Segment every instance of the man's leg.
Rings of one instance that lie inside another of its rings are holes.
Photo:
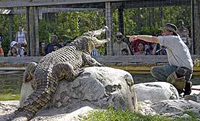
[[[162,66],[158,66],[154,67],[150,70],[151,74],[156,80],[161,81],[165,81],[166,82],[168,76],[173,73],[176,69],[178,67],[169,65],[164,65]]]
[[[190,81],[186,81],[185,87],[184,96],[186,95],[190,95],[190,94],[192,90],[191,87],[192,89],[192,82]]]
[[[191,91],[192,91],[191,86],[192,88],[192,82],[190,81],[192,76],[192,71],[188,70],[187,71],[185,77],[186,82],[185,85],[184,97],[186,95],[190,95]]]

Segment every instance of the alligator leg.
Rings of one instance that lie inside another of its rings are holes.
[[[82,57],[84,62],[90,66],[101,66],[99,67],[104,66],[103,64],[102,66],[102,64],[98,62],[88,54],[84,53],[83,53]]]
[[[20,103],[20,107],[22,106],[24,102],[28,97],[30,95],[34,92],[33,87],[33,81],[34,83],[33,79],[33,75],[36,67],[37,67],[37,63],[33,62],[32,62],[30,63],[29,63],[23,75],[23,83],[21,88]]]
[[[67,62],[63,62],[65,63],[59,63],[55,65],[57,66],[54,66],[52,70],[53,70],[53,75],[59,79],[57,80],[62,80],[64,77],[67,81],[68,80],[72,81],[73,80],[83,72],[83,69],[77,68],[79,69],[74,70],[73,66]]]
[[[37,63],[33,62],[29,63],[23,75],[23,82],[30,82],[33,78],[34,72],[37,66]]]

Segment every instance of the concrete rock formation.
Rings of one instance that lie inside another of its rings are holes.
[[[84,107],[89,107],[93,109],[106,109],[110,106],[114,107],[114,109],[128,109],[132,111],[134,111],[136,104],[134,104],[134,92],[130,90],[134,83],[133,79],[130,73],[127,72],[119,69],[115,69],[107,67],[88,67],[86,68],[85,68],[83,73],[73,81],[69,82],[70,81],[63,80],[59,82],[57,90],[51,102],[47,105],[46,109],[41,110],[37,113],[36,117],[42,115],[47,112],[52,115],[56,115],[64,113],[69,113],[80,109]],[[31,83],[25,83],[28,85],[22,87],[26,88],[26,90],[22,89],[24,91],[20,93],[22,93],[32,91]],[[21,103],[22,105],[24,101],[29,94],[26,93],[26,96],[21,98],[20,104]]]
[[[169,83],[165,82],[151,82],[149,83],[144,83],[136,84],[131,88],[136,92],[138,100],[139,101],[149,100],[153,102],[158,102],[163,100],[167,100],[172,99],[170,100],[179,99],[179,95],[175,87]]]

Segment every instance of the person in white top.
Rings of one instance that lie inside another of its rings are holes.
[[[151,69],[151,73],[154,78],[159,81],[167,81],[174,85],[180,94],[184,91],[184,95],[189,95],[191,92],[191,88],[192,84],[190,80],[192,75],[193,69],[193,63],[189,50],[187,46],[182,40],[178,34],[177,32],[177,28],[174,24],[168,23],[163,28],[162,36],[154,37],[156,36],[145,35],[141,35],[129,36],[129,40],[132,41],[139,39],[142,40],[149,42],[155,43],[159,43],[161,46],[165,46],[166,48],[169,65],[158,66],[154,67]]]
[[[19,57],[24,56],[24,50],[27,45],[26,36],[26,32],[24,31],[22,26],[19,26],[19,30],[16,34],[16,38],[15,39],[18,44],[18,48],[19,48],[18,52],[18,56],[21,56]]]

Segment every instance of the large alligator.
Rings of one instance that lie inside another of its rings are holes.
[[[108,27],[106,27],[106,26],[98,30],[92,31],[90,31],[85,33],[81,36],[77,38],[68,46],[66,46],[53,52],[48,54],[41,59],[38,64],[34,62],[30,63],[24,73],[24,83],[31,81],[33,82],[33,84],[34,92],[27,98],[22,106],[16,110],[9,120],[22,121],[26,121],[32,119],[36,113],[46,105],[52,98],[57,88],[59,81],[65,78],[65,80],[72,80],[76,78],[82,71],[82,67],[86,65],[93,66],[103,66],[95,60],[95,59],[90,56],[91,51],[97,46],[101,45],[109,41],[110,40],[109,38],[100,40],[97,39],[97,36],[99,36],[107,31]]]

